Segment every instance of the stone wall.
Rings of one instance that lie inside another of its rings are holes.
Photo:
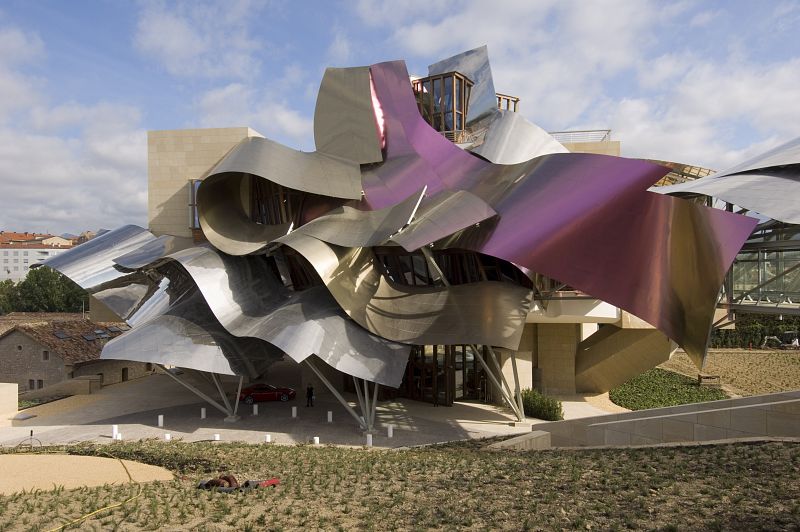
[[[127,368],[127,380],[131,380],[143,377],[153,373],[153,365],[140,362],[125,361],[119,360],[100,360],[92,362],[76,365],[72,370],[73,377],[78,377],[96,375],[102,374],[102,386],[123,382],[123,369]]]
[[[580,338],[580,324],[540,324],[536,326],[537,358],[538,368],[541,375],[541,392],[547,394],[570,394],[575,393],[575,359]]]
[[[21,391],[30,390],[29,381],[34,380],[34,389],[38,388],[38,381],[42,381],[44,387],[64,380],[67,376],[64,361],[57,355],[28,336],[15,330],[0,339],[0,382],[16,383]],[[47,350],[49,354],[49,360],[43,360],[43,354]]]

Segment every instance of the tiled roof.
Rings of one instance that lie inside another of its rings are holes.
[[[0,316],[0,335],[20,324],[37,323],[52,321],[75,321],[86,320],[85,316],[80,313],[64,313],[42,312],[14,312]]]
[[[31,338],[51,352],[60,356],[63,360],[74,364],[98,359],[103,346],[108,339],[118,336],[123,332],[120,328],[128,328],[122,324],[105,322],[97,323],[81,319],[71,319],[65,320],[51,319],[46,321],[18,321],[10,328],[0,333],[0,342],[13,331],[17,331]]]

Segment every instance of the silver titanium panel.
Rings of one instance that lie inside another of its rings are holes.
[[[390,240],[400,245],[408,251],[414,251],[423,246],[481,222],[497,214],[485,201],[466,191],[444,191],[431,198],[425,198],[411,223],[400,232],[392,236]]]
[[[734,174],[749,171],[775,167],[778,166],[795,165],[800,164],[800,136],[779,146],[735,166],[712,175],[711,178]]]
[[[209,334],[198,326],[180,317],[162,315],[111,340],[103,347],[101,359],[125,360],[175,366],[220,374],[235,375],[234,371],[220,349]]]
[[[505,283],[487,281],[448,287],[421,287],[396,285],[387,280],[374,265],[374,255],[370,249],[333,247],[319,240],[297,233],[293,233],[278,240],[303,255],[316,270],[335,299],[353,320],[374,334],[393,341],[414,344],[483,344],[514,349],[518,348],[532,295],[530,290]]]
[[[487,45],[479,47],[456,55],[428,66],[428,76],[456,71],[467,76],[474,84],[471,91],[467,119],[468,126],[489,115],[492,111],[497,109],[497,98],[490,66]]]
[[[155,236],[147,230],[134,225],[126,225],[111,231],[107,232],[41,263],[35,266],[46,266],[58,271],[86,290],[92,292],[113,281],[127,275],[115,268],[114,259],[140,247],[150,241],[154,240]]]
[[[105,305],[112,311],[122,320],[126,320],[138,307],[149,294],[151,287],[147,284],[133,282],[121,286],[108,288],[95,293],[92,295]]]
[[[224,173],[245,173],[254,175],[295,190],[337,198],[360,199],[362,190],[360,168],[357,162],[318,152],[304,152],[295,150],[274,141],[259,137],[245,138],[227,154],[209,173],[209,177]],[[203,189],[205,181],[200,186],[199,191]]]
[[[718,177],[714,175],[680,184],[662,187],[654,187],[650,190],[663,194],[700,194],[717,198],[783,222],[800,225],[800,168],[788,167]]]
[[[245,255],[260,251],[271,241],[287,233],[291,224],[267,225],[255,223],[249,216],[248,180],[250,176],[243,174],[221,174],[206,178],[199,188],[197,197],[199,221],[204,234],[210,243],[222,251],[231,255]]]
[[[568,153],[567,149],[544,130],[524,118],[520,113],[504,110],[495,110],[481,127],[486,127],[483,137],[483,142],[478,146],[468,150],[496,164],[514,164],[521,163],[540,156],[555,153]]]
[[[276,346],[298,362],[313,354],[344,373],[394,387],[399,386],[403,376],[410,348],[372,335],[347,317],[324,287],[313,288],[302,292],[290,292],[275,278],[263,256],[234,257],[223,255],[209,248],[191,248],[174,254],[166,259],[177,262],[196,284],[216,318],[227,331],[236,336],[257,338]]]
[[[173,235],[163,235],[151,240],[150,240],[140,247],[116,258],[112,261],[120,267],[131,270],[137,269],[147,265],[167,255],[192,246],[194,245],[192,238],[172,236]]]
[[[421,191],[393,206],[382,209],[370,211],[364,211],[345,206],[336,209],[299,227],[297,231],[335,245],[347,247],[372,247],[386,242],[389,237],[408,224],[417,207],[422,200],[423,192]]]
[[[383,161],[379,132],[371,97],[369,67],[355,67],[353,68],[327,68],[322,79],[316,103],[314,118],[314,132],[315,144],[318,152],[340,157],[363,164]]]

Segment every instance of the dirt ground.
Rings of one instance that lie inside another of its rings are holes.
[[[737,395],[745,396],[796,390],[800,389],[800,350],[778,350],[774,351],[755,349],[751,350],[733,349],[714,349],[709,351],[703,373],[720,376],[723,389],[728,392]],[[698,370],[683,351],[679,349],[670,360],[660,365],[660,368],[677,372],[693,378],[697,378]]]

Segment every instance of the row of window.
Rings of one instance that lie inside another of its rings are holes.
[[[22,251],[22,256],[18,250],[13,250],[11,251],[7,250],[3,250],[2,255],[5,257],[14,256],[12,257],[17,257],[21,256],[26,257],[31,256],[28,250]],[[50,256],[50,251],[46,250],[38,250],[35,254],[46,256]]]
[[[44,381],[41,379],[29,379],[28,384],[28,388],[29,390],[40,389],[44,387]]]

